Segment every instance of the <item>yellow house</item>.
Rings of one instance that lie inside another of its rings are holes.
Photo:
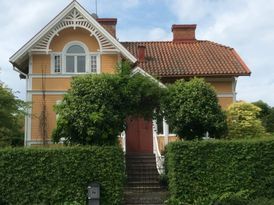
[[[196,25],[172,25],[173,38],[171,41],[149,42],[119,42],[116,36],[116,28],[117,18],[99,18],[95,15],[89,14],[77,1],[73,1],[28,42],[9,59],[15,70],[20,73],[20,77],[26,79],[27,100],[33,103],[29,111],[30,115],[26,117],[25,126],[25,145],[33,145],[42,144],[46,142],[50,143],[51,132],[56,125],[56,114],[52,107],[61,100],[70,87],[71,77],[88,73],[113,73],[116,65],[121,59],[126,59],[135,65],[133,73],[137,72],[151,77],[156,76],[164,84],[182,78],[203,77],[215,87],[221,105],[224,109],[236,99],[236,84],[238,76],[250,75],[250,71],[233,48],[227,47],[213,42],[196,40],[195,33]],[[170,136],[167,125],[164,121],[164,128],[160,136]]]

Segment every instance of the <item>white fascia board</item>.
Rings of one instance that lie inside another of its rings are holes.
[[[12,56],[10,57],[9,62],[14,63],[19,59],[26,53],[30,50],[33,45],[38,41],[47,33],[61,20],[74,8],[78,9],[81,14],[94,25],[95,28],[99,30],[102,34],[106,36],[107,39],[117,47],[117,49],[121,51],[121,53],[131,61],[134,63],[138,60],[127,50],[127,49],[110,34],[86,11],[77,1],[73,1],[51,21],[39,32],[28,42],[21,48]]]
[[[166,88],[166,86],[161,82],[149,74],[141,68],[139,67],[137,67],[133,69],[131,73],[132,76],[138,73],[144,75],[142,76],[146,76],[148,77],[159,84],[161,87]]]

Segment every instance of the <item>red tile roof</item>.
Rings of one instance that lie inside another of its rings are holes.
[[[138,46],[146,46],[145,55],[145,62],[139,62],[138,65],[147,72],[152,75],[162,77],[173,77],[196,76],[235,76],[250,75],[250,71],[233,48],[228,47],[209,41],[202,41],[194,40],[196,41],[175,42],[170,41],[152,42],[122,42],[125,48],[129,50],[138,59]]]

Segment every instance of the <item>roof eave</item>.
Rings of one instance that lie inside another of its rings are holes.
[[[176,78],[193,77],[234,77],[245,76],[249,76],[251,75],[251,71],[250,73],[245,73],[229,74],[187,74],[179,75],[181,74],[175,75],[167,75],[159,74],[159,77],[164,78]]]
[[[248,75],[251,75],[251,72],[247,65],[245,63],[239,55],[235,50],[236,49],[232,49],[232,51],[236,58],[243,67]]]

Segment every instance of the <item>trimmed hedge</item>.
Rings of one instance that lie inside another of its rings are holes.
[[[174,204],[211,204],[213,200],[219,199],[231,193],[247,193],[249,198],[265,197],[270,198],[274,196],[274,139],[268,140],[241,140],[226,141],[220,140],[204,141],[178,142],[170,143],[167,147],[166,162],[169,185],[171,196],[170,202]]]
[[[122,191],[125,174],[124,171],[124,159],[123,152],[120,148],[112,146],[100,147],[93,146],[91,147],[50,148],[34,148],[6,149],[0,150],[0,204],[64,204],[68,204],[72,203],[77,204],[85,204],[88,183],[94,181],[101,183],[101,205],[117,205],[121,203],[122,197]]]

